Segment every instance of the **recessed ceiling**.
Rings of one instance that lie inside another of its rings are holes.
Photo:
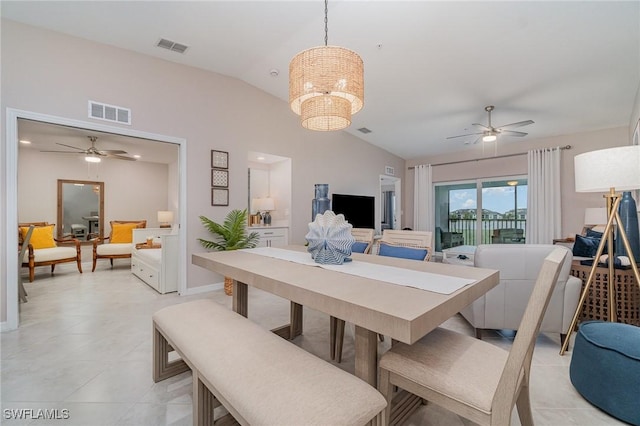
[[[365,62],[365,107],[355,115],[349,133],[404,158],[479,148],[447,137],[475,129],[470,124],[485,122],[485,105],[496,105],[493,117],[495,126],[530,119],[536,122],[525,130],[530,134],[524,138],[503,138],[498,142],[509,145],[532,139],[629,125],[630,117],[640,78],[640,1],[529,1],[492,2],[384,1],[333,1],[329,1],[329,42],[357,51]],[[288,77],[286,71],[273,78],[271,69],[286,70],[295,53],[324,43],[324,2],[319,1],[178,1],[148,2],[2,1],[2,17],[235,77],[286,101],[288,96]],[[161,37],[187,44],[190,48],[182,55],[154,46]],[[356,130],[365,127],[372,131],[366,135]]]

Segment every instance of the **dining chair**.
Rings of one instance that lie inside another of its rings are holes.
[[[380,241],[377,245],[376,255],[426,261],[430,259],[431,252],[432,232],[400,230],[384,230]],[[330,317],[330,349],[331,359],[339,363],[341,362],[345,325],[345,321],[334,317]],[[384,335],[378,334],[380,341],[384,341]]]
[[[412,345],[397,343],[380,358],[378,390],[387,398],[388,405],[383,416],[383,425],[389,425],[394,385],[481,425],[510,425],[512,409],[516,404],[522,425],[533,425],[529,394],[529,373],[536,338],[539,332],[541,322],[566,255],[568,251],[557,248],[548,255],[543,263],[514,341],[509,351],[478,339],[442,328],[436,329]]]
[[[330,351],[331,359],[340,363],[342,356],[342,348],[344,336],[345,322],[335,317],[331,316],[330,319]],[[369,254],[373,246],[375,230],[370,228],[352,228],[351,233],[356,241],[352,247],[352,253],[360,253]],[[382,340],[384,338],[380,336]]]

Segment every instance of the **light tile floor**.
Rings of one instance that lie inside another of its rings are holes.
[[[151,314],[164,306],[200,298],[210,298],[230,307],[232,301],[221,290],[193,296],[181,297],[175,294],[161,295],[130,274],[128,260],[117,260],[115,268],[111,270],[106,261],[100,263],[96,272],[92,274],[90,262],[83,265],[84,274],[79,274],[73,265],[57,265],[55,277],[50,276],[48,267],[38,268],[35,283],[25,283],[29,302],[21,305],[21,325],[18,331],[2,333],[0,349],[1,359],[1,424],[60,425],[191,425],[191,376],[188,372],[156,384],[152,382],[151,363]],[[542,335],[537,342],[532,368],[531,396],[535,423],[541,425],[617,425],[621,423],[588,404],[573,388],[568,377],[570,353],[560,358],[558,336]],[[288,302],[258,290],[249,290],[249,318],[271,329],[288,321]],[[329,319],[326,315],[306,308],[304,315],[304,335],[296,339],[295,343],[320,357],[328,360]],[[431,404],[419,408],[406,425],[468,425],[472,423]],[[5,409],[47,409],[57,409],[60,416],[68,409],[69,418],[65,420],[8,420]],[[353,372],[353,327],[347,325],[342,369]],[[459,315],[445,322],[445,326],[471,335],[472,329]],[[513,339],[509,334],[486,333],[485,339],[508,349]],[[389,338],[380,344],[382,351],[389,346]],[[512,425],[520,425],[514,410]]]

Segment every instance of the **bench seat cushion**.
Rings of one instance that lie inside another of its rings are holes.
[[[211,300],[199,300],[165,308],[155,313],[153,320],[164,336],[168,338],[199,373],[209,381],[226,401],[251,425],[328,425],[332,424],[349,425],[362,425],[375,417],[386,405],[386,401],[378,391],[358,378],[320,359],[221,305]]]

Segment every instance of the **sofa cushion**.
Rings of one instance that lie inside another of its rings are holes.
[[[53,235],[53,229],[55,225],[51,225],[34,227],[29,243],[33,246],[34,249],[39,249],[52,248],[56,247]],[[21,227],[20,229],[23,241],[24,240],[29,229],[28,227]]]

